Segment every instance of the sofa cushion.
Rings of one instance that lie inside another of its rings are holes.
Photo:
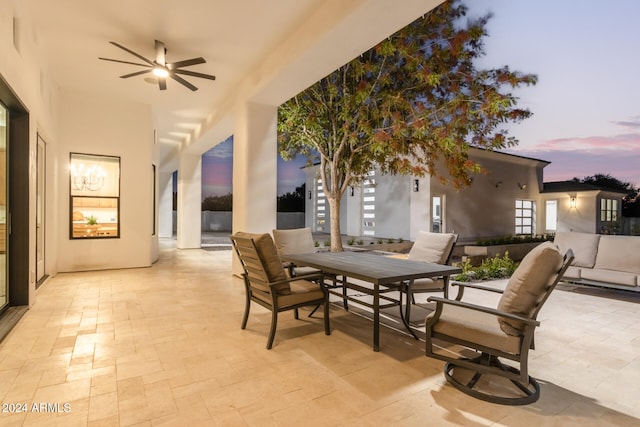
[[[627,272],[602,269],[583,269],[581,280],[589,280],[619,285],[638,287],[637,274]]]
[[[562,278],[565,280],[580,280],[582,276],[581,274],[582,270],[586,270],[586,269],[578,267],[569,266],[566,271]]]
[[[446,233],[435,233],[423,231],[419,231],[415,241],[408,255],[408,259],[410,260],[442,264],[446,264],[447,260],[455,242],[456,238],[454,234]]]
[[[554,282],[563,262],[563,257],[556,245],[550,242],[543,242],[527,254],[509,280],[498,305],[498,310],[527,317],[531,316],[546,291]],[[524,325],[520,322],[499,317],[500,326],[505,333],[516,336],[521,335],[524,330]]]
[[[614,270],[619,271],[640,274],[640,237],[636,236],[626,236],[602,235],[598,247],[598,253],[594,267],[600,269]]]
[[[568,249],[573,249],[575,258],[571,266],[578,267],[594,268],[598,251],[598,246],[601,235],[596,234],[573,232],[557,232],[554,239],[554,243],[558,246],[561,253],[566,253]]]

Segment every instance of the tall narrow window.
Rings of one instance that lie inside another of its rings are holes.
[[[375,171],[371,171],[367,173],[368,178],[364,180],[362,185],[363,191],[362,210],[363,214],[362,233],[365,236],[375,236],[375,228],[376,224],[375,220],[376,214],[376,196],[375,198],[376,186]]]
[[[442,226],[442,197],[438,196],[434,196],[432,199],[431,217],[432,227],[432,232],[437,233],[443,233]]]
[[[535,233],[535,203],[530,200],[515,200],[515,234],[525,234],[530,235]]]
[[[545,204],[545,227],[546,231],[551,232],[555,232],[557,229],[557,200],[547,200]]]
[[[327,225],[326,197],[324,192],[321,178],[316,178],[315,201],[316,231],[327,231],[326,227]]]

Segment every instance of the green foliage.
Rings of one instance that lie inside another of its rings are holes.
[[[298,187],[292,192],[286,193],[277,197],[277,212],[305,212],[305,190],[306,184],[303,183],[302,185]]]
[[[357,240],[357,244],[359,245],[363,245],[363,243],[364,243],[362,239],[358,239],[360,240]]]
[[[326,240],[325,242],[324,240],[324,246],[327,247],[331,246],[331,242],[330,240]]]
[[[387,241],[388,244],[390,244],[394,243],[394,239],[392,238],[388,238]]]
[[[90,225],[96,225],[98,222],[96,217],[92,215],[91,215],[85,219],[87,219],[87,224]]]
[[[351,246],[353,246],[354,245],[356,241],[355,237],[351,237],[347,240],[347,244]]]
[[[515,236],[511,235],[497,238],[493,239],[479,239],[476,243],[476,245],[481,246],[485,246],[504,245],[508,244],[529,243],[541,242],[548,241],[552,241],[554,238],[554,234],[545,234],[543,235],[517,235]]]
[[[228,193],[227,195],[219,196],[207,196],[202,202],[201,211],[232,211],[232,193]]]
[[[497,255],[492,258],[488,258],[482,261],[481,266],[473,267],[469,259],[458,265],[462,268],[463,272],[453,277],[455,281],[475,281],[496,279],[503,278],[507,278],[511,276],[517,267],[517,263],[509,258],[508,252],[505,252],[503,258]]]
[[[318,248],[320,245],[321,244],[317,241],[314,241],[314,247]]]
[[[382,238],[378,238],[377,240],[377,244],[382,244],[384,242]]]
[[[285,160],[304,154],[310,163],[319,162],[323,190],[327,197],[332,217],[338,218],[340,200],[348,186],[361,182],[370,170],[377,169],[389,174],[434,175],[436,162],[443,161],[448,171],[440,177],[442,181],[451,181],[455,187],[469,185],[472,174],[481,172],[481,166],[468,158],[468,147],[503,148],[518,143],[500,128],[508,122],[518,122],[532,115],[528,110],[516,107],[517,99],[509,90],[525,85],[536,84],[536,75],[512,71],[507,67],[492,69],[476,69],[476,60],[484,55],[483,38],[487,36],[485,27],[491,15],[465,20],[467,7],[457,0],[444,3],[281,105],[279,112],[278,128],[279,152]],[[339,220],[331,223],[332,250],[341,250]]]

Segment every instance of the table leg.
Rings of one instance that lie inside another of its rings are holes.
[[[448,275],[444,275],[443,278],[443,294],[444,298],[448,299],[448,293],[449,281],[449,277]]]
[[[406,283],[406,306],[405,311],[403,314],[402,303],[402,288],[400,291],[400,313],[401,319],[407,329],[414,338],[417,340],[419,339],[413,330],[410,324],[411,308],[412,300],[411,295],[411,288],[413,283],[413,279],[412,279]],[[403,286],[401,283],[401,287]]]
[[[343,298],[343,305],[344,309],[348,311],[349,307],[348,309],[347,289],[347,277],[343,275],[342,278]]]
[[[379,338],[380,306],[380,302],[379,291],[380,289],[379,284],[375,283],[373,293],[373,321],[374,325],[373,332],[373,350],[377,352],[379,351]]]

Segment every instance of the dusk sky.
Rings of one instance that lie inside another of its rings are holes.
[[[640,67],[640,26],[637,21],[640,14],[640,0],[591,0],[571,1],[543,0],[466,0],[471,18],[492,11],[494,15],[488,25],[489,37],[485,38],[486,56],[478,64],[479,69],[508,65],[511,69],[539,75],[535,86],[515,91],[520,106],[529,108],[534,115],[520,124],[508,126],[509,133],[520,141],[518,146],[505,150],[514,154],[550,161],[544,172],[545,182],[580,178],[598,173],[608,174],[640,187],[640,85],[638,74]],[[228,194],[231,190],[231,142],[225,141],[203,156],[203,197],[212,194]],[[278,179],[278,195],[292,191],[305,180],[300,168],[304,161],[284,162],[279,158]]]

